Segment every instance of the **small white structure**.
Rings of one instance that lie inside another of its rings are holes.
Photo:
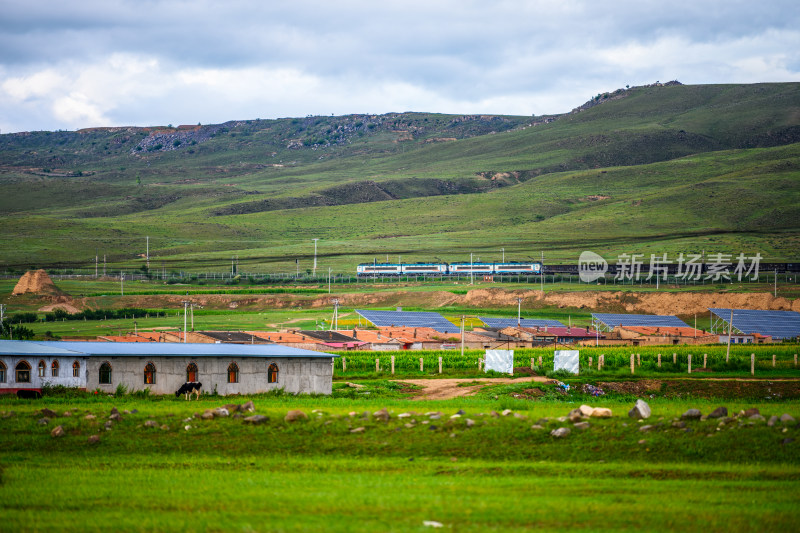
[[[554,353],[554,371],[565,370],[574,374],[579,374],[579,350],[556,350]]]
[[[513,362],[514,350],[486,350],[485,355],[485,371],[493,370],[502,373],[513,374],[513,370],[514,366]]]
[[[61,385],[113,393],[120,384],[132,391],[148,389],[155,394],[173,394],[186,381],[200,381],[205,392],[216,392],[220,395],[261,393],[280,388],[287,392],[330,394],[332,390],[333,354],[267,344],[254,345],[197,343],[147,343],[2,341],[0,345],[0,392],[15,393],[21,390],[38,390],[47,385]]]

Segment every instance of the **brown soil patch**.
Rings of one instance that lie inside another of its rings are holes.
[[[647,380],[623,382],[601,382],[597,385],[607,392],[613,392],[638,396],[646,396],[653,395],[671,398],[691,397],[704,398],[741,398],[764,399],[789,399],[800,398],[800,380],[792,379],[711,379],[661,380]]]
[[[420,386],[422,390],[415,390],[416,395],[411,399],[418,400],[441,400],[475,395],[480,389],[489,385],[512,383],[537,382],[544,383],[550,380],[544,377],[525,377],[523,378],[489,378],[467,379],[415,379],[398,381],[399,383]],[[461,385],[478,382],[473,385]]]
[[[30,271],[26,272],[20,279],[13,290],[12,295],[32,294],[50,296],[62,296],[66,294],[56,287],[45,270],[41,269],[40,270]]]
[[[58,309],[62,309],[67,312],[72,314],[79,313],[81,310],[70,304],[64,303],[58,303],[54,304],[51,304],[40,307],[37,311],[44,312],[52,312]]]

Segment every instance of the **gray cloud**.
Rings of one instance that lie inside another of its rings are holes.
[[[243,118],[415,110],[467,113],[543,114],[567,111],[600,91],[658,80],[678,79],[687,83],[727,83],[800,80],[800,10],[794,1],[773,1],[766,6],[743,1],[595,2],[587,0],[478,2],[474,1],[345,1],[341,2],[177,1],[84,0],[79,3],[0,0],[0,130],[69,128],[106,125],[211,122]]]

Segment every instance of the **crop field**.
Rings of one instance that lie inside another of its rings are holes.
[[[626,417],[636,396],[610,391],[600,398],[581,393],[577,383],[567,395],[557,394],[553,384],[537,384],[546,394],[532,401],[513,397],[531,384],[489,386],[474,397],[443,401],[410,401],[406,386],[389,380],[361,380],[363,394],[353,396],[346,385],[337,384],[331,397],[276,394],[225,398],[205,395],[198,401],[124,394],[111,397],[56,391],[35,402],[0,397],[0,531],[179,531],[425,531],[437,526],[454,531],[515,531],[526,528],[547,531],[787,531],[796,525],[800,500],[799,428],[794,420],[800,417],[800,400],[756,397],[647,397],[653,413],[647,421]],[[588,418],[588,426],[576,426],[564,417],[581,404],[612,409],[612,419]],[[694,407],[707,415],[721,405],[728,409],[728,417],[682,421],[681,414]],[[230,415],[203,419],[199,414],[226,405]],[[293,422],[284,419],[290,410],[300,410],[308,416]],[[551,435],[552,429],[570,427],[572,433],[560,439]],[[243,422],[254,413],[267,418],[260,425]],[[255,412],[236,412],[248,399],[253,401]],[[763,418],[741,415],[744,409],[758,409]],[[62,437],[50,436],[56,425],[65,430]],[[119,409],[119,420],[109,419],[113,407]]]

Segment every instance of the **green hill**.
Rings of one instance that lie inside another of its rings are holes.
[[[470,251],[485,260],[499,259],[501,247],[512,260],[538,256],[544,250],[548,260],[574,262],[584,248],[614,259],[620,253],[760,252],[766,260],[796,260],[800,244],[800,83],[688,86],[673,84],[633,88],[599,96],[569,114],[549,117],[471,116],[411,113],[234,121],[220,125],[140,128],[100,128],[70,132],[34,132],[0,135],[0,204],[4,236],[0,268],[87,265],[97,252],[119,267],[138,268],[149,235],[151,259],[175,268],[224,268],[238,255],[241,268],[269,271],[294,271],[296,258],[306,262],[313,253],[312,238],[319,238],[318,257],[336,271],[351,272],[357,262],[401,255],[404,261],[438,258],[449,261],[469,259]]]

